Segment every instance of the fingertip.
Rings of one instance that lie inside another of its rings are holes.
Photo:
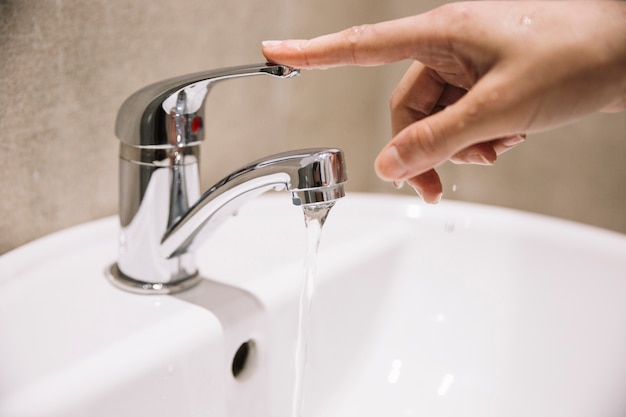
[[[261,42],[261,50],[266,59],[270,62],[284,64],[300,68],[307,67],[307,62],[306,55],[303,46],[306,40],[290,39],[288,40],[266,40]]]
[[[470,164],[488,166],[494,165],[498,156],[492,148],[491,152],[479,152],[473,153],[468,156],[468,160]]]
[[[449,158],[450,161],[456,164],[468,164],[488,166],[494,165],[497,159],[498,152],[497,152],[493,141],[472,145],[458,152]]]
[[[526,134],[518,134],[512,136],[506,137],[500,140],[498,143],[507,150],[516,146],[522,143],[526,140]]]
[[[437,204],[441,201],[443,193],[439,191],[439,193],[423,196],[422,197],[423,201],[427,203],[427,204],[431,204],[433,205]]]
[[[422,174],[407,180],[408,183],[424,201],[429,204],[436,204],[441,200],[443,193],[443,188],[439,176],[435,170],[430,170]]]

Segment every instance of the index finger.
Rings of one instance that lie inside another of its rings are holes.
[[[433,40],[439,35],[432,20],[426,19],[424,14],[400,19],[373,24],[357,26],[338,32],[307,40],[266,41],[262,42],[262,51],[268,61],[305,69],[322,68],[351,65],[366,66],[375,66],[410,58],[415,58],[416,50],[433,44]]]

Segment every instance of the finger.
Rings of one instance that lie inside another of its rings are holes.
[[[434,169],[409,179],[407,181],[414,189],[419,196],[426,202],[431,204],[435,204],[439,202],[442,196],[443,189],[440,177]]]
[[[495,163],[498,154],[494,148],[493,142],[484,142],[482,143],[476,144],[462,150],[450,157],[450,161],[456,164],[492,165]]]
[[[455,103],[436,113],[417,121],[399,132],[383,150],[376,160],[375,167],[378,175],[385,180],[405,180],[435,167],[449,159],[454,155],[473,145],[495,138],[512,136],[516,131],[525,131],[524,121],[517,113],[517,101],[506,94],[505,77],[490,74],[489,77],[484,77],[464,96]],[[486,157],[491,163],[495,158],[492,153],[492,158]]]
[[[419,62],[414,62],[406,72],[392,94],[389,102],[390,107],[393,137],[411,124],[429,115],[437,112],[454,103],[466,94],[467,90],[449,84],[441,78],[437,71]]]
[[[390,97],[389,103],[391,116],[392,136],[396,135],[405,128],[415,122],[422,119],[431,113],[437,104],[445,87],[445,83],[437,76],[436,72],[419,62],[414,62],[405,73]]]
[[[438,105],[444,107],[444,108],[456,102],[460,99],[467,93],[467,89],[458,87],[448,84],[447,83],[444,89],[438,102]]]
[[[495,162],[498,156],[512,149],[525,141],[526,135],[524,134],[519,134],[485,142],[471,146],[458,152],[450,158],[450,161],[456,164],[494,165]]]
[[[433,46],[436,40],[442,39],[442,30],[448,26],[435,23],[434,19],[428,19],[428,13],[396,20],[372,24],[357,26],[335,33],[307,40],[263,41],[262,46],[262,52],[269,61],[288,65],[300,68],[324,68],[336,66],[355,65],[368,66],[384,64],[414,57],[415,51]]]
[[[499,155],[504,153],[514,148],[524,142],[526,138],[526,134],[518,134],[495,140],[492,144],[495,152]]]

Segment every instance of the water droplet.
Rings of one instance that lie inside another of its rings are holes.
[[[446,395],[450,387],[454,381],[455,379],[454,375],[450,374],[445,374],[443,377],[437,392],[439,396],[443,396]]]
[[[444,226],[444,230],[449,233],[451,233],[455,231],[456,225],[455,221],[452,219],[447,219],[445,222]]]
[[[404,181],[393,181],[392,184],[395,189],[399,189],[403,188],[403,187],[405,183]]]
[[[392,368],[389,373],[387,379],[390,384],[394,384],[398,382],[400,375],[400,369],[402,366],[402,361],[397,359],[392,362]]]

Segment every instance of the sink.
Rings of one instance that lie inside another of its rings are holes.
[[[506,209],[448,201],[430,207],[411,197],[350,193],[333,207],[323,232],[318,261],[318,281],[311,316],[311,336],[304,388],[304,415],[313,417],[500,416],[624,416],[626,412],[626,235],[574,223]],[[171,296],[131,295],[112,286],[103,275],[117,255],[117,219],[112,217],[78,226],[35,241],[0,257],[0,417],[41,416],[207,416],[290,417],[298,301],[303,275],[305,231],[301,208],[293,207],[285,194],[268,193],[243,207],[197,251],[203,281],[191,290]]]

